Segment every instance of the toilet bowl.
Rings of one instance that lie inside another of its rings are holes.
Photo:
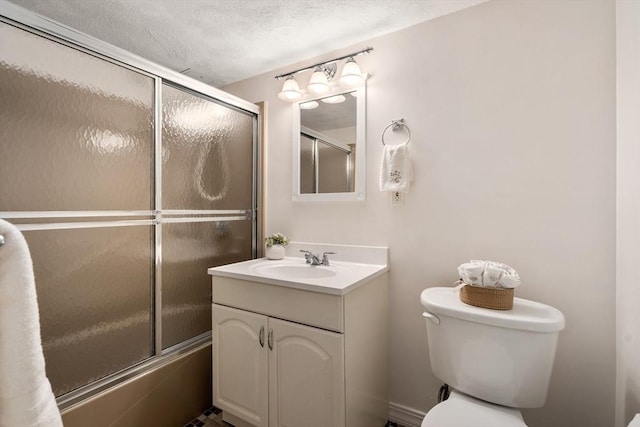
[[[422,422],[421,427],[526,427],[521,414],[519,410],[512,408],[492,404],[466,395],[453,390],[448,399],[437,405],[429,412]]]
[[[425,309],[429,354],[432,370],[435,376],[454,389],[450,397],[430,410],[424,419],[421,427],[526,427],[519,408],[538,408],[544,405],[552,372],[559,332],[565,327],[564,315],[554,307],[515,297],[512,310],[493,310],[467,305],[461,301],[455,288],[426,288],[421,295],[421,302]]]

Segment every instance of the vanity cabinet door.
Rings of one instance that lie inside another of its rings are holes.
[[[344,338],[342,334],[327,331],[269,317],[269,334],[268,338],[269,354],[269,427],[291,427],[295,426],[316,427],[332,427],[345,426]]]
[[[268,427],[268,355],[266,339],[268,323],[266,316],[214,304],[212,312],[213,318],[213,404],[222,410],[227,411],[257,427]]]

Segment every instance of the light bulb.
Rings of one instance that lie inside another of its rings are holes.
[[[342,73],[339,82],[340,86],[347,87],[354,87],[358,86],[362,84],[364,80],[359,66],[351,56],[347,61],[343,67]]]
[[[321,99],[322,102],[330,104],[335,104],[344,102],[347,99],[342,95],[341,94],[339,95],[332,96],[325,98]]]
[[[281,100],[289,102],[294,102],[302,97],[302,93],[296,80],[292,76],[288,76],[284,83],[281,91],[278,96]]]
[[[318,102],[314,101],[307,101],[309,102],[300,103],[299,105],[300,109],[314,109],[318,107],[319,106]]]
[[[310,79],[307,89],[312,93],[319,94],[324,93],[330,90],[327,77],[323,70],[319,67],[316,67]]]

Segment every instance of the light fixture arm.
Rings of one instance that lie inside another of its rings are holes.
[[[331,80],[335,75],[337,71],[337,65],[335,62],[331,62],[323,65],[318,66],[318,70],[319,69],[324,72],[327,78],[327,80]]]
[[[289,77],[306,70],[313,69],[317,67],[321,67],[324,71],[324,66],[328,64],[336,62],[347,58],[351,58],[363,54],[367,54],[374,50],[372,47],[367,47],[360,51],[349,54],[323,62],[317,63],[313,65],[298,69],[287,73],[276,75],[275,78],[279,80],[283,78]]]

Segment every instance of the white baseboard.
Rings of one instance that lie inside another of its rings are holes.
[[[392,402],[390,402],[389,407],[389,420],[396,423],[401,426],[406,427],[420,427],[426,413],[417,410],[412,408],[408,407]]]

